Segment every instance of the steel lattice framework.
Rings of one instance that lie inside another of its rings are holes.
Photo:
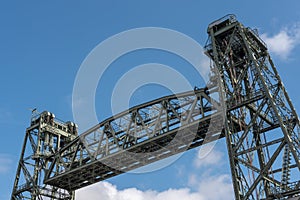
[[[74,199],[74,192],[43,183],[44,181],[49,162],[47,158],[57,152],[60,148],[64,146],[74,139],[77,135],[77,128],[75,124],[71,122],[65,123],[55,118],[54,114],[46,111],[40,114],[34,111],[30,122],[30,126],[26,131],[24,142],[20,159],[17,170],[17,173],[11,198],[12,200],[27,199],[33,200],[58,199]]]
[[[245,27],[240,23],[236,19],[232,14],[210,24],[208,28],[209,39],[206,49],[207,55],[214,61],[213,70],[218,74],[219,80],[220,99],[225,109],[225,132],[235,195],[235,199],[279,199],[291,197],[300,193],[300,172],[299,120],[294,108],[268,52],[265,44],[259,37],[256,31]],[[236,131],[232,125],[235,118],[240,120],[241,131]],[[280,130],[272,131],[277,128]]]
[[[102,122],[93,128],[84,133],[74,140],[55,155],[45,183],[69,190],[75,190],[116,175],[148,164],[153,162],[187,150],[191,148],[196,147],[206,142],[212,141],[224,136],[222,133],[222,113],[219,104],[208,95],[211,91],[207,88],[169,96],[140,105],[118,115],[110,118]],[[212,123],[216,125],[212,127],[208,126]]]
[[[232,14],[210,24],[208,28],[209,39],[205,48],[207,56],[213,61],[211,66],[212,72],[209,83],[206,88],[164,97],[132,108],[124,112],[105,120],[76,138],[76,126],[72,123],[62,123],[54,120],[48,112],[44,112],[33,120],[27,131],[13,192],[12,199],[48,199],[74,199],[74,190],[78,189],[168,157],[225,137],[229,156],[234,191],[236,200],[261,199],[298,199],[300,194],[300,164],[299,119],[267,50],[265,43],[260,39],[256,31],[243,26]],[[29,148],[32,154],[25,155]]]

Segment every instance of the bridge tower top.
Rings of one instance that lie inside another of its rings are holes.
[[[30,122],[30,126],[26,130],[25,137],[21,154],[17,169],[17,173],[11,198],[12,200],[19,199],[36,199],[40,200],[45,199],[73,199],[74,195],[74,191],[69,191],[49,185],[43,183],[49,163],[46,159],[51,155],[52,155],[71,141],[77,136],[77,125],[72,122],[64,122],[55,118],[55,114],[46,111],[39,113],[34,108]]]

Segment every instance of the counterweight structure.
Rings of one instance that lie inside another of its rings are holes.
[[[265,43],[261,40],[255,31],[243,26],[232,14],[210,24],[208,28],[209,39],[205,48],[207,56],[213,61],[211,66],[212,72],[209,83],[205,88],[179,94],[167,96],[132,108],[106,120],[76,137],[76,126],[70,122],[58,128],[62,123],[45,123],[44,118],[49,119],[47,112],[42,113],[27,130],[24,144],[13,192],[12,199],[73,199],[75,190],[111,177],[202,145],[221,138],[226,138],[235,198],[236,200],[277,199],[300,199],[300,164],[299,119],[267,50]],[[30,155],[24,155],[28,148],[32,151]],[[54,137],[58,139],[49,139]]]

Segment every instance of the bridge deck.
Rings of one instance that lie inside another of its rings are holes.
[[[201,120],[201,125],[198,121],[186,127],[179,133],[186,136],[181,138],[181,141],[176,141],[171,145],[167,146],[173,139],[177,133],[177,130],[172,131],[160,137],[155,138],[125,150],[120,151],[116,153],[82,166],[80,167],[76,167],[67,173],[63,173],[50,179],[46,180],[46,184],[54,185],[60,188],[71,190],[75,190],[86,186],[109,178],[117,175],[146,165],[168,157],[185,151],[189,149],[197,147],[203,144],[207,134],[210,134],[209,142],[216,140],[225,136],[220,132],[218,132],[219,126],[214,130],[207,131],[211,119]],[[148,149],[151,148],[156,148],[157,150],[148,154],[142,153],[144,149]],[[191,137],[195,138],[189,146],[186,145],[186,140],[188,141]],[[218,123],[217,121],[220,116],[216,115],[212,120]],[[134,156],[130,155],[135,152]]]
[[[72,191],[117,175],[149,164],[154,162],[188,150],[218,139],[224,137],[222,111],[217,102],[211,98],[207,89],[201,89],[194,91],[168,96],[135,107],[126,112],[110,118],[84,133],[49,159],[49,162],[52,162],[45,183]],[[239,131],[242,127],[237,118],[232,126],[233,130]]]

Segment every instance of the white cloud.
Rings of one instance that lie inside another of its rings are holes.
[[[169,189],[165,191],[159,192],[151,190],[146,191],[142,191],[135,188],[130,188],[122,190],[118,190],[117,187],[107,182],[101,182],[85,188],[81,189],[76,192],[76,200],[84,200],[88,199],[95,200],[171,200],[169,199],[176,200],[218,200],[220,199],[229,200],[233,199],[232,194],[232,189],[228,174],[223,176],[213,177],[203,180],[199,182],[199,190],[193,193],[189,188],[173,189]]]
[[[198,182],[198,179],[196,174],[190,174],[188,178],[188,185],[191,186],[197,186]]]
[[[206,200],[213,200],[222,199],[226,200],[233,199],[233,191],[232,184],[231,180],[230,175],[226,174],[222,174],[224,175],[206,177],[202,177],[200,178],[204,180],[202,181],[200,181],[199,189],[199,193],[203,195],[204,196]]]
[[[0,174],[2,174],[6,173],[11,169],[11,165],[13,162],[13,161],[9,155],[4,154],[0,154]]]
[[[150,190],[146,191],[142,191],[135,188],[131,188],[122,190],[118,190],[115,186],[107,182],[100,182],[100,183],[93,185],[83,189],[77,191],[76,196],[76,200],[84,200],[88,199],[99,200],[164,200],[168,199],[177,200],[200,200],[204,199],[200,194],[191,192],[188,188],[178,189],[171,189],[161,192],[154,191]]]
[[[269,51],[280,57],[282,59],[287,59],[295,47],[300,44],[300,25],[299,23],[289,27],[283,28],[280,32],[271,36],[270,35],[266,33],[261,35],[262,39],[267,43]]]
[[[210,166],[212,165],[216,166],[220,166],[220,164],[222,164],[223,153],[219,151],[215,148],[215,143],[211,143],[204,146],[203,146],[197,151],[197,155],[194,161],[194,164],[197,168]]]
[[[194,160],[194,170],[190,171],[180,168],[180,173],[183,173],[188,176],[187,187],[176,189],[170,189],[163,191],[148,190],[146,191],[140,190],[136,188],[131,188],[120,190],[114,185],[106,181],[98,183],[76,191],[76,200],[83,200],[87,199],[96,200],[172,200],[217,200],[221,199],[226,200],[233,200],[233,190],[231,180],[229,174],[222,174],[218,169],[225,164],[223,161],[224,154],[213,147],[215,143],[210,143],[200,148],[197,152],[196,157]],[[202,170],[199,170],[200,166]]]

